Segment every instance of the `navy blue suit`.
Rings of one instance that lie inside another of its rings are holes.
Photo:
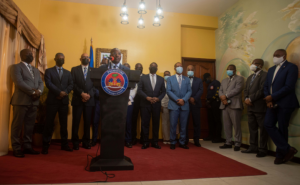
[[[271,94],[273,101],[273,105],[277,104],[278,106],[277,108],[273,109],[268,108],[266,113],[264,125],[268,133],[273,141],[277,147],[276,152],[276,158],[283,158],[289,150],[290,146],[288,143],[288,130],[289,122],[291,115],[295,108],[299,108],[299,103],[296,96],[295,92],[295,88],[298,77],[298,68],[295,64],[285,61],[281,66],[273,80],[274,73],[276,68],[276,66],[271,67],[268,72],[265,84],[264,85],[264,93],[265,97]],[[275,126],[278,121],[278,128]],[[271,87],[272,89],[272,95],[271,92]]]
[[[199,143],[200,135],[200,115],[201,101],[201,97],[203,93],[203,84],[202,79],[195,77],[193,77],[192,85],[191,88],[192,88],[192,92],[191,97],[193,97],[195,100],[195,105],[194,105],[190,103],[190,113],[192,114],[194,133],[194,137],[193,137],[195,145],[197,143]],[[186,126],[186,142],[188,142],[189,141],[188,130],[189,121],[188,121]]]

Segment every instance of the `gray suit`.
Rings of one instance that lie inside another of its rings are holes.
[[[228,78],[224,79],[221,83],[221,86],[219,92],[219,96],[226,95],[226,96],[230,101],[231,99],[231,104],[225,106],[222,102],[219,108],[223,110],[223,119],[224,127],[226,138],[226,143],[227,145],[231,145],[232,139],[232,126],[234,127],[235,131],[235,146],[236,146],[240,147],[241,145],[242,136],[241,127],[241,120],[243,107],[242,96],[242,92],[244,85],[244,81],[243,77],[236,75],[232,77],[232,79]]]
[[[267,152],[268,133],[266,131],[264,127],[264,120],[267,108],[265,101],[263,100],[264,96],[264,84],[266,79],[267,73],[267,72],[261,70],[255,77],[251,85],[251,82],[254,74],[250,75],[247,80],[244,92],[244,96],[246,100],[246,98],[250,98],[250,100],[253,105],[254,106],[247,106],[248,112],[248,122],[250,134],[250,149],[256,151],[258,150],[265,153]],[[258,130],[260,128],[260,145],[258,148]]]
[[[37,111],[37,107],[39,104],[39,100],[33,101],[31,97],[33,93],[33,89],[38,89],[43,92],[44,87],[42,79],[41,79],[39,70],[33,67],[32,66],[32,70],[34,75],[34,80],[29,70],[26,65],[21,62],[21,63],[13,65],[11,68],[11,77],[15,85],[15,91],[13,95],[11,100],[11,104],[13,107],[13,119],[11,129],[11,137],[13,150],[21,150],[20,135],[24,122],[24,131],[23,144],[24,148],[29,149],[31,148],[32,137],[36,116]]]

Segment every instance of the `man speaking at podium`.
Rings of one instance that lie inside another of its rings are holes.
[[[112,63],[104,64],[106,65],[102,65],[98,68],[114,69],[129,70],[130,70],[129,68],[125,66],[120,64],[121,58],[121,51],[117,48],[115,48],[110,51],[110,57],[112,57]]]

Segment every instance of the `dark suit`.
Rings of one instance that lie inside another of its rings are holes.
[[[200,135],[200,115],[201,101],[201,97],[203,93],[203,84],[202,79],[195,77],[193,77],[192,86],[191,84],[192,92],[191,98],[192,96],[195,100],[195,105],[191,104],[191,103],[189,104],[190,108],[190,113],[192,114],[194,133],[194,137],[193,137],[195,145],[197,143],[199,143]],[[188,142],[189,141],[188,130],[189,121],[188,120],[186,131],[186,142]]]
[[[131,70],[129,68],[123,65],[119,64],[119,69],[124,70]],[[106,69],[110,68],[110,64],[104,64],[106,65],[102,65],[98,68],[106,68]]]
[[[43,145],[48,147],[52,136],[54,124],[54,120],[57,113],[57,111],[59,115],[60,129],[61,140],[62,146],[68,145],[67,138],[68,140],[67,122],[68,112],[69,96],[66,96],[60,100],[56,98],[60,95],[61,90],[68,94],[72,91],[73,87],[73,82],[71,73],[67,70],[63,69],[63,73],[60,79],[56,66],[55,67],[50,68],[45,71],[45,77],[44,75],[46,85],[49,90],[46,101],[47,105],[46,122],[44,129],[43,136]]]
[[[77,145],[79,144],[79,140],[78,131],[82,113],[83,113],[84,125],[84,134],[82,138],[82,143],[87,146],[90,142],[90,127],[92,112],[93,108],[95,104],[94,97],[94,88],[93,83],[90,78],[90,67],[88,67],[86,79],[85,81],[83,71],[81,65],[72,68],[71,72],[73,80],[73,96],[72,101],[73,111],[72,132],[72,140],[73,144]],[[82,99],[81,94],[83,93],[87,93],[90,95],[90,99],[86,102],[84,102],[80,99]]]
[[[150,74],[148,75],[144,75],[142,76],[138,85],[138,93],[141,98],[141,100],[140,104],[141,108],[143,135],[144,143],[149,143],[149,127],[151,116],[152,113],[152,125],[153,137],[152,141],[153,143],[157,143],[158,142],[159,130],[160,116],[161,106],[161,102],[160,102],[164,97],[166,93],[165,84],[164,85],[164,80],[165,79],[160,76],[156,75],[156,81],[154,91],[150,80]],[[157,97],[160,101],[153,104],[151,104],[146,98],[148,97]]]
[[[268,135],[264,127],[264,123],[265,115],[267,107],[265,101],[263,100],[264,96],[264,84],[266,79],[267,73],[267,72],[261,70],[257,75],[255,73],[255,78],[253,79],[254,74],[253,74],[248,77],[244,91],[244,95],[245,99],[249,98],[252,104],[252,106],[247,106],[248,114],[248,123],[250,134],[250,149],[257,152],[258,148],[260,152],[267,153],[267,149]],[[258,144],[258,129],[260,129],[260,141],[258,146]]]
[[[278,106],[277,108],[273,109],[268,108],[266,114],[265,118],[264,125],[266,129],[274,143],[277,147],[276,152],[276,158],[283,158],[289,150],[290,146],[288,143],[288,130],[289,122],[291,115],[295,108],[299,108],[299,104],[298,100],[296,96],[295,89],[296,83],[298,79],[298,68],[295,64],[285,61],[280,67],[273,81],[273,77],[277,66],[274,66],[269,69],[266,80],[264,86],[264,93],[265,97],[271,94],[273,101],[273,105],[277,104]],[[278,128],[275,126],[278,121]],[[272,93],[270,92],[272,87]]]
[[[132,130],[131,134],[132,136],[132,140],[137,140],[137,124],[138,124],[137,122],[139,114],[141,111],[141,98],[137,93],[134,99],[132,118]],[[141,130],[140,139],[142,143],[143,141],[142,132]],[[142,74],[141,77],[145,75],[143,74]]]
[[[44,86],[42,79],[41,79],[39,70],[37,68],[31,67],[34,75],[34,79],[29,70],[25,64],[21,62],[21,63],[13,65],[10,72],[11,78],[15,85],[15,90],[11,100],[11,104],[13,107],[13,119],[11,127],[11,135],[12,147],[14,151],[21,150],[20,136],[24,122],[24,128],[23,145],[24,149],[30,149],[31,147],[33,130],[37,113],[37,107],[39,104],[39,99],[34,100],[32,99],[33,89],[38,89],[43,92]]]

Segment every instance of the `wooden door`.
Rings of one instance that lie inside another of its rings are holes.
[[[183,69],[183,75],[187,76],[187,66],[189,65],[193,65],[195,69],[194,74],[194,76],[202,79],[203,81],[203,75],[206,73],[210,73],[213,78],[215,79],[215,74],[216,76],[215,69],[215,60],[213,59],[209,59],[191,58],[187,58],[183,57],[182,59]],[[201,99],[202,106],[200,110],[201,127],[201,131],[200,138],[202,139],[208,136],[208,127],[207,108],[206,101],[207,89],[208,85],[204,81],[203,84],[203,88],[204,90]],[[189,123],[188,129],[189,135],[189,139],[193,139],[193,135],[194,131],[193,126],[193,122],[191,114],[189,116]]]

